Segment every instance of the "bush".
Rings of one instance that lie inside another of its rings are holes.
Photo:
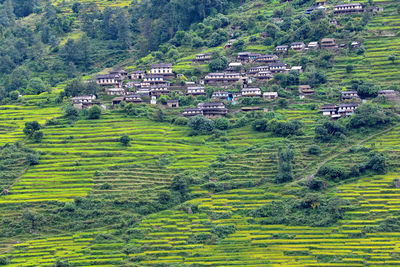
[[[26,159],[27,163],[31,166],[39,164],[39,159],[36,155],[29,153],[31,154],[27,154]]]
[[[26,122],[25,124],[25,128],[23,130],[24,134],[28,136],[32,136],[34,132],[39,130],[41,129],[41,125],[36,121],[31,121],[33,122]]]
[[[280,148],[278,154],[279,161],[278,164],[278,169],[279,171],[275,178],[275,182],[277,183],[281,183],[288,182],[293,180],[292,165],[292,163],[294,159],[294,155],[295,153],[292,146],[291,145],[285,148]]]
[[[308,149],[308,153],[312,155],[319,155],[321,152],[321,148],[317,145],[311,145]]]
[[[255,131],[265,132],[267,129],[268,124],[268,120],[264,118],[265,119],[258,119],[253,122],[252,126]]]
[[[101,185],[99,189],[102,190],[108,190],[112,189],[112,187],[109,183],[105,183]]]
[[[323,180],[316,178],[312,179],[308,184],[308,187],[312,190],[318,191],[324,188],[325,186],[325,184]]]
[[[328,142],[340,139],[344,139],[346,130],[344,126],[343,126],[337,122],[329,121],[327,121],[320,125],[315,128],[315,135],[314,139],[317,141],[322,142]]]
[[[101,108],[99,106],[95,105],[96,106],[91,107],[88,112],[88,119],[99,119],[101,115]]]
[[[337,182],[339,181],[347,178],[346,172],[344,168],[337,166],[326,164],[328,165],[324,165],[318,170],[317,175],[321,176],[329,180],[331,180]]]
[[[216,118],[214,121],[215,128],[219,130],[225,130],[229,129],[230,125],[230,124],[228,119],[224,117],[219,117],[221,118]]]
[[[254,217],[265,218],[260,222],[263,224],[283,224],[293,226],[311,226],[316,227],[325,226],[329,226],[342,219],[344,214],[346,201],[335,197],[330,198],[316,193],[312,193],[304,196],[304,197],[297,199],[293,198],[280,201],[274,201],[252,212],[251,215]]]
[[[300,135],[301,133],[302,124],[301,122],[297,120],[285,121],[279,121],[275,119],[274,119],[269,122],[269,124],[268,129],[277,135],[281,136],[296,135]]]
[[[358,106],[358,107],[355,111],[355,115],[351,116],[350,121],[348,125],[349,128],[372,127],[386,124],[391,122],[391,117],[386,114],[377,104],[370,103],[366,103]]]
[[[129,136],[128,135],[124,135],[120,137],[120,143],[125,146],[128,146],[131,140]]]
[[[72,119],[76,119],[78,116],[79,115],[78,110],[77,110],[72,106],[68,106],[66,109],[65,116],[70,118]]]
[[[189,127],[190,127],[195,131],[198,133],[202,134],[203,133],[208,133],[214,130],[214,122],[211,120],[207,118],[202,115],[198,115],[191,118],[190,117],[189,123]]]
[[[233,225],[219,225],[221,226],[217,226],[212,229],[211,232],[217,236],[218,238],[223,239],[230,234],[233,234],[236,230],[235,226]]]
[[[188,123],[189,121],[190,120],[184,117],[178,117],[174,122],[175,125],[179,125],[186,126]]]
[[[35,142],[38,143],[42,141],[44,134],[42,131],[37,131],[33,133],[32,137]]]

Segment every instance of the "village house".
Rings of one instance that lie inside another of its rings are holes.
[[[150,87],[150,95],[153,96],[158,96],[156,97],[163,95],[169,95],[170,93],[169,86],[163,85],[155,85]]]
[[[129,78],[132,80],[140,80],[144,78],[146,74],[146,71],[142,70],[136,70],[138,71],[134,71],[131,73]]]
[[[355,99],[359,99],[359,97],[357,91],[347,90],[348,91],[343,91],[341,92],[341,96],[342,100],[348,100]]]
[[[270,36],[268,34],[267,32],[263,32],[260,34],[260,38],[263,39],[264,39]]]
[[[212,55],[210,54],[212,53],[203,53],[205,54],[201,53],[203,54],[197,54],[195,59],[192,61],[199,62],[203,62],[211,60]]]
[[[355,41],[353,41],[350,46],[351,46],[352,49],[356,49],[359,48],[360,45],[359,42]]]
[[[384,8],[383,7],[379,7],[373,6],[371,8],[370,6],[370,11],[375,13],[378,12],[383,12]]]
[[[289,46],[285,45],[281,45],[276,47],[276,51],[279,53],[287,53],[289,48]]]
[[[291,46],[290,48],[295,51],[302,51],[304,50],[306,46],[304,42],[293,42],[292,44],[291,42]]]
[[[299,85],[299,91],[300,99],[302,99],[306,97],[314,94],[316,92],[312,89],[311,89],[310,85]]]
[[[300,73],[304,72],[303,71],[302,66],[295,66],[291,67],[290,71],[298,71]]]
[[[344,116],[349,116],[353,115],[355,110],[359,105],[358,103],[346,103],[344,104],[339,104],[338,110],[338,114],[343,117]]]
[[[233,44],[233,43],[237,41],[236,39],[230,39],[229,41],[228,39],[227,45],[226,43],[225,48],[231,48]]]
[[[243,88],[241,91],[243,97],[261,97],[262,95],[261,89],[259,88]]]
[[[276,92],[267,92],[263,93],[263,98],[266,100],[272,100],[278,98],[278,93]]]
[[[150,88],[141,88],[137,89],[135,93],[138,95],[143,96],[145,97],[150,95]]]
[[[71,100],[72,103],[74,108],[79,109],[85,109],[90,107],[94,105],[95,104],[94,101],[96,98],[95,94],[91,96],[80,96],[72,97]]]
[[[98,75],[97,78],[97,84],[101,86],[116,86],[121,87],[122,83],[122,79],[121,76],[114,74],[106,74],[104,75]]]
[[[264,55],[262,54],[258,56],[255,60],[256,62],[263,63],[273,63],[279,61],[279,57],[276,55]]]
[[[238,52],[237,58],[239,61],[246,62],[252,62],[257,58],[261,55],[260,54],[256,54],[251,52],[240,52],[239,54]]]
[[[150,74],[145,76],[142,83],[141,82],[141,87],[148,87],[152,85],[163,84],[165,84],[163,75]]]
[[[240,73],[209,73],[205,78],[205,83],[210,84],[226,84],[235,83],[241,81],[243,81],[245,78],[242,77]]]
[[[309,43],[307,48],[310,50],[316,50],[320,47],[319,46],[318,42],[311,42]]]
[[[337,19],[335,18],[331,18],[329,22],[331,24],[337,26],[339,26],[339,23]]]
[[[228,68],[227,70],[232,72],[236,72],[241,71],[243,66],[242,63],[238,62],[231,62],[233,63],[229,63]]]
[[[175,108],[179,107],[179,100],[167,100],[167,106],[171,108]]]
[[[123,100],[124,102],[124,97],[116,97],[112,99],[112,104],[113,108],[114,108],[119,105]]]
[[[277,73],[286,72],[287,70],[287,64],[286,64],[282,62],[276,62],[278,63],[273,63],[269,65],[269,71],[271,71],[273,73]]]
[[[355,13],[359,13],[363,12],[363,8],[361,4],[359,3],[347,3],[345,4],[341,4],[334,6],[334,14],[338,14]]]
[[[336,117],[336,116],[340,117],[340,115],[338,115],[338,107],[337,105],[329,104],[324,104],[320,109],[320,113],[321,111],[323,116]]]
[[[107,95],[125,95],[126,92],[124,88],[108,88],[105,90]]]
[[[205,87],[199,86],[190,86],[192,87],[187,87],[187,93],[185,94],[190,95],[198,96],[201,95],[206,95],[206,92]]]
[[[185,117],[191,117],[199,115],[203,115],[203,113],[202,109],[198,108],[186,108],[182,114]]]
[[[255,78],[262,80],[264,80],[268,81],[274,78],[274,76],[271,71],[262,71],[258,72],[255,76]]]
[[[210,102],[208,103],[199,103],[197,107],[202,110],[202,112],[205,117],[212,118],[221,117],[226,115],[228,110],[226,108],[224,103],[220,102]]]
[[[128,78],[128,72],[125,70],[121,69],[117,69],[110,72],[111,75],[118,75],[123,79]]]
[[[397,91],[391,90],[382,90],[378,91],[378,97],[384,96],[385,97],[390,100],[397,99],[398,95]]]
[[[328,0],[316,0],[317,7],[318,6],[325,6],[328,2]]]
[[[326,49],[334,49],[338,48],[338,45],[336,43],[334,38],[323,38],[321,41],[321,48]]]
[[[155,64],[151,65],[150,74],[159,74],[168,76],[169,75],[174,75],[172,69],[172,64],[166,63],[161,63],[159,64]]]
[[[218,100],[228,100],[229,98],[229,93],[225,91],[214,91],[212,95],[212,98]]]
[[[254,67],[250,67],[249,72],[249,74],[256,74],[263,71],[269,71],[269,66],[252,66]]]
[[[140,95],[134,94],[136,95],[127,95],[124,97],[124,101],[127,103],[142,103],[143,101]]]

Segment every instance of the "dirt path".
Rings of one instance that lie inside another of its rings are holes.
[[[400,125],[400,124],[395,124],[395,125],[383,131],[376,133],[372,135],[367,138],[360,141],[348,148],[349,147],[344,147],[338,150],[337,151],[337,152],[328,157],[316,166],[316,170],[309,176],[307,178],[307,182],[310,182],[315,176],[321,167],[325,164],[343,153],[348,152],[352,147],[361,145],[362,144],[369,141],[374,138],[378,136],[386,133],[391,131]]]

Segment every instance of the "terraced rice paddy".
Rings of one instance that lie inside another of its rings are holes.
[[[48,201],[53,200],[68,201],[78,196],[84,196],[104,183],[109,183],[112,187],[109,193],[122,194],[128,198],[129,194],[138,196],[140,192],[146,193],[148,187],[166,187],[171,179],[172,173],[185,169],[200,169],[206,167],[222,151],[217,142],[208,142],[205,146],[202,138],[190,138],[184,137],[185,128],[179,128],[164,124],[157,124],[145,120],[131,119],[115,116],[104,116],[102,120],[86,121],[80,121],[71,125],[63,125],[47,126],[44,130],[45,137],[42,144],[32,144],[28,146],[41,152],[40,164],[30,169],[12,189],[9,195],[0,197],[0,203],[6,203],[30,201]],[[133,140],[129,147],[123,147],[119,142],[119,137],[127,133]]]
[[[318,266],[382,266],[391,265],[398,266],[400,262],[398,258],[400,239],[398,233],[363,233],[364,228],[378,225],[380,221],[391,216],[400,216],[400,199],[399,188],[394,188],[394,181],[400,177],[398,170],[387,174],[363,178],[358,181],[338,186],[336,194],[350,201],[359,208],[346,212],[344,219],[334,226],[330,227],[291,227],[283,225],[262,225],[256,220],[243,216],[241,211],[255,208],[280,197],[279,188],[269,185],[265,187],[269,190],[256,188],[234,190],[193,200],[188,203],[199,208],[199,212],[194,214],[188,214],[184,211],[166,212],[152,216],[141,224],[138,229],[147,231],[146,241],[132,240],[136,245],[142,248],[143,252],[129,255],[135,259],[145,258],[141,263],[145,265],[154,265],[160,263],[179,263],[218,266],[247,265]],[[219,243],[210,245],[189,243],[191,233],[211,233],[210,225],[235,225],[237,231]],[[399,141],[395,142],[391,138],[400,134],[400,127],[390,132],[369,142],[375,144],[379,139],[381,150],[394,151],[399,145]],[[220,219],[214,219],[209,222],[205,214],[211,213],[223,214]]]
[[[38,109],[38,106],[24,106],[4,105],[0,107],[0,145],[4,145],[4,144],[18,141],[22,141],[25,137],[23,133],[23,129],[26,122],[31,121],[37,121],[41,124],[43,124],[49,119],[53,117],[58,116],[61,114],[60,108],[51,107]]]
[[[400,39],[398,35],[400,28],[400,21],[396,12],[398,2],[394,0],[389,1],[377,2],[376,5],[384,8],[384,11],[374,16],[368,24],[369,36],[362,36],[365,40],[363,44],[365,48],[365,54],[360,56],[356,55],[343,55],[335,57],[336,62],[333,71],[330,75],[330,81],[339,83],[351,81],[353,79],[371,79],[383,85],[389,85],[396,83],[400,80],[400,62],[398,59],[393,63],[387,59],[391,55],[400,55]],[[348,63],[354,65],[354,71],[348,75],[345,68]]]

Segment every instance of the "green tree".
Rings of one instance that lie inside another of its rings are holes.
[[[230,125],[230,124],[228,119],[224,117],[219,117],[221,118],[216,118],[214,121],[215,128],[221,130],[225,130],[229,129]]]
[[[210,132],[214,130],[214,122],[211,120],[207,118],[202,115],[198,115],[191,118],[190,117],[189,123],[189,127],[190,127],[195,131],[198,133],[206,133]]]
[[[293,149],[293,146],[290,145],[290,146],[282,148],[282,146],[279,150],[278,155],[278,173],[275,178],[275,182],[277,183],[281,183],[288,182],[293,180],[292,165],[292,161],[293,163],[295,153]]]
[[[35,131],[32,136],[32,138],[36,143],[40,143],[42,140],[44,136],[44,133],[41,131]]]
[[[128,135],[124,135],[120,137],[120,143],[125,146],[128,146],[131,140],[129,136]]]
[[[393,61],[392,62],[393,65],[396,59],[396,56],[394,55],[389,55],[388,58],[389,61]]]
[[[101,108],[97,105],[95,105],[89,109],[88,114],[88,119],[99,119],[101,115]]]
[[[23,130],[24,134],[28,136],[32,136],[34,132],[39,131],[41,129],[41,125],[36,121],[31,121],[33,122],[26,122],[25,124],[25,128]]]

